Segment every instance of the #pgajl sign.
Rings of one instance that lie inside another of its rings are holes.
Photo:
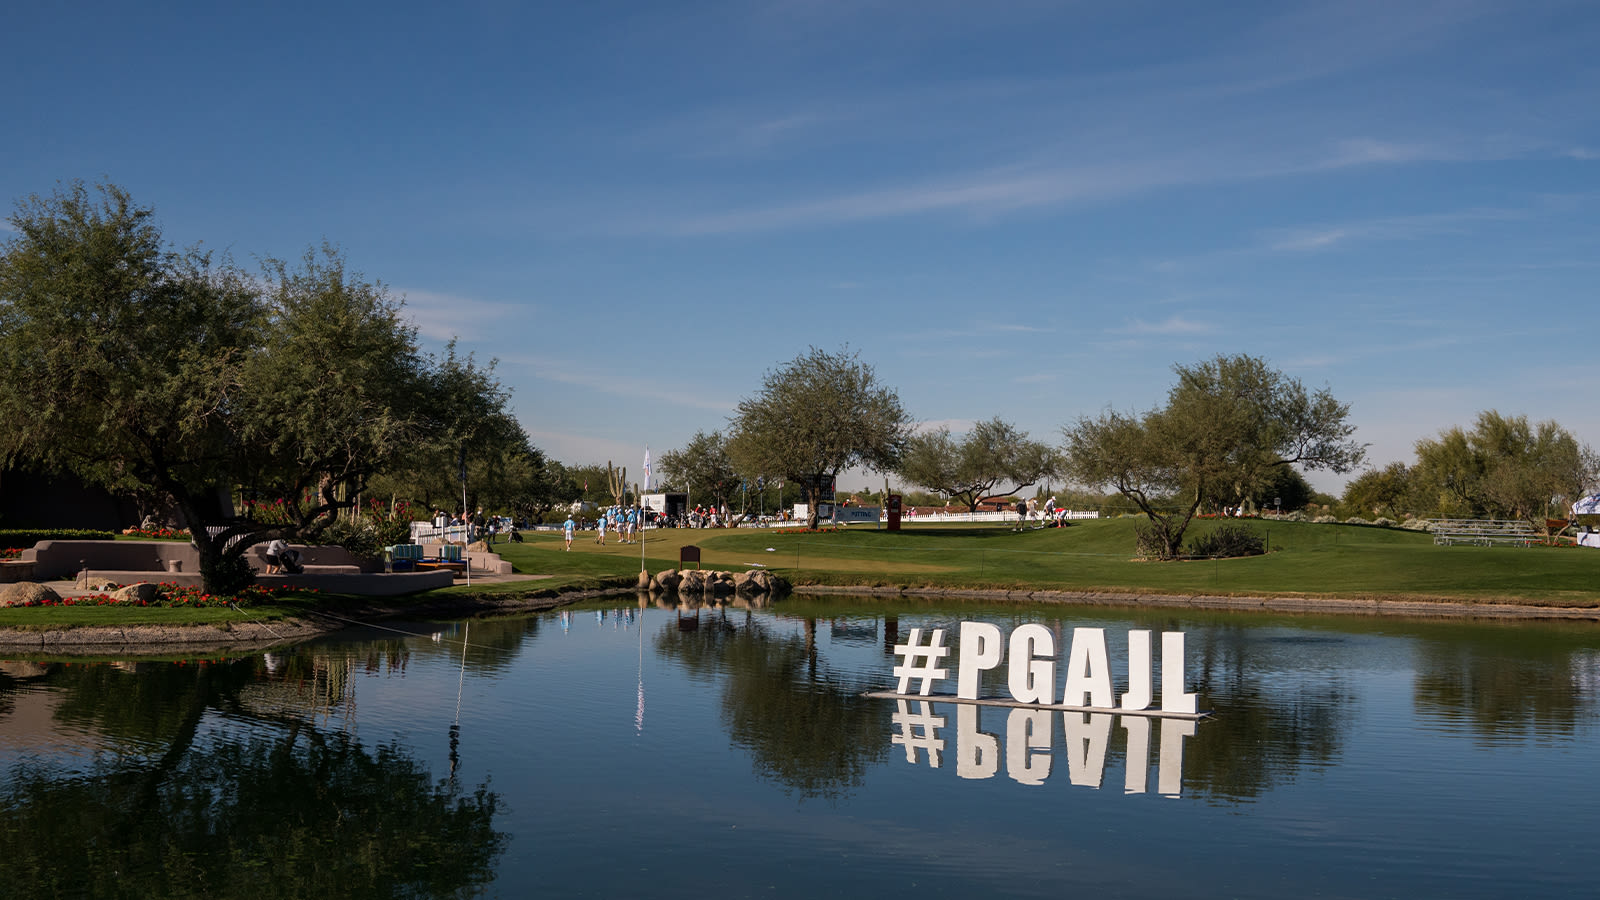
[[[961,623],[955,695],[932,695],[933,685],[948,679],[946,629],[934,629],[925,644],[921,627],[911,629],[906,643],[895,646],[895,654],[903,661],[892,669],[898,683],[893,695],[1016,706],[1028,705],[1057,709],[1163,716],[1198,717],[1196,694],[1184,692],[1184,632],[1162,632],[1160,707],[1151,709],[1154,698],[1152,631],[1131,629],[1127,635],[1126,692],[1115,696],[1105,631],[1101,628],[1074,627],[1067,656],[1064,688],[1059,700],[1054,696],[1059,658],[1053,633],[1043,625],[1027,624],[1015,628],[1006,640],[996,624],[965,621]],[[1009,698],[979,698],[982,672],[998,668],[1005,661]],[[909,692],[913,682],[919,682],[916,696]]]
[[[873,695],[896,699],[893,743],[905,746],[908,763],[917,764],[920,750],[933,768],[942,768],[947,719],[929,709],[929,701],[958,702],[955,750],[958,776],[969,779],[994,777],[1003,763],[1008,776],[1022,784],[1041,784],[1052,772],[1054,733],[1062,732],[1071,784],[1100,788],[1115,719],[1126,734],[1124,791],[1144,794],[1152,717],[1161,719],[1157,792],[1171,797],[1180,794],[1184,739],[1195,734],[1198,696],[1185,691],[1184,633],[1161,633],[1160,703],[1157,709],[1152,631],[1135,629],[1127,634],[1126,692],[1116,695],[1104,628],[1074,628],[1066,655],[1064,688],[1059,698],[1055,695],[1059,657],[1053,632],[1040,624],[1019,625],[1007,638],[995,624],[965,621],[961,626],[954,695],[933,693],[933,686],[949,678],[945,629],[934,629],[924,643],[924,629],[913,628],[904,644],[895,645],[897,690]],[[1001,735],[979,730],[978,705],[1012,707]],[[1005,665],[1007,697],[979,697],[982,674]]]

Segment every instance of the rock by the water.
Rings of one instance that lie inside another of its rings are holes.
[[[120,588],[111,594],[112,598],[120,602],[140,603],[138,602],[151,603],[156,602],[160,596],[160,591],[157,585],[148,583],[137,583]]]
[[[790,589],[786,581],[764,570],[752,570],[741,573],[695,569],[682,570],[668,569],[657,574],[649,580],[649,588],[654,591],[675,592],[687,595],[706,595],[717,596],[733,594],[747,597],[761,594],[784,593]]]
[[[31,582],[16,582],[0,588],[0,607],[25,606],[39,605],[46,601],[55,601],[60,599],[59,595],[48,586]]]

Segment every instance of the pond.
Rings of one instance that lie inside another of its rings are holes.
[[[1592,848],[1600,818],[1600,627],[1589,624],[1426,622],[795,597],[764,608],[664,608],[630,597],[525,618],[370,629],[253,656],[164,662],[19,659],[0,663],[0,882],[11,896],[174,897],[737,896],[1502,897],[1591,896],[1600,865]],[[893,685],[894,648],[913,628],[958,630],[961,621],[1105,630],[1117,673],[1129,629],[1186,632],[1187,687],[1213,715],[1197,722],[865,698]]]

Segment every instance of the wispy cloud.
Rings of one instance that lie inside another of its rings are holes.
[[[1274,251],[1297,252],[1324,250],[1351,241],[1378,241],[1415,240],[1442,234],[1460,234],[1477,224],[1523,219],[1530,214],[1527,210],[1499,208],[1474,208],[1441,213],[1388,217],[1336,224],[1310,225],[1267,232],[1263,237],[1263,248]]]
[[[500,360],[503,364],[525,370],[540,379],[577,386],[607,394],[636,399],[651,399],[680,406],[730,414],[738,404],[736,400],[709,396],[707,392],[665,383],[660,377],[615,375],[598,372],[588,363],[525,355],[514,355]]]
[[[453,338],[480,339],[489,335],[498,321],[502,322],[509,311],[524,308],[509,304],[491,302],[427,291],[407,291],[401,293],[405,301],[404,311],[412,320],[423,337],[439,341],[447,341]]]
[[[931,433],[943,429],[947,430],[953,434],[964,434],[972,429],[977,421],[963,418],[947,418],[916,423],[912,429],[917,433]]]
[[[1217,331],[1216,326],[1186,318],[1178,315],[1174,315],[1158,322],[1146,322],[1142,320],[1133,320],[1121,327],[1109,329],[1110,333],[1140,336],[1191,336],[1211,334]]]
[[[898,335],[898,339],[904,342],[928,342],[954,340],[970,340],[994,335],[1042,333],[1052,333],[1056,330],[1050,327],[1012,323],[975,323],[967,327],[934,329],[902,333]]]
[[[1535,145],[1507,147],[1492,142],[1447,144],[1354,138],[1301,146],[1247,148],[1231,144],[1197,146],[1141,158],[1128,154],[1121,144],[1106,149],[1116,154],[1114,159],[1085,158],[1065,164],[1040,162],[1032,156],[1003,164],[888,185],[838,191],[820,198],[752,205],[709,212],[664,216],[636,221],[624,230],[688,237],[757,233],[789,229],[822,227],[931,215],[958,216],[980,224],[1031,212],[1054,210],[1176,187],[1201,186],[1333,172],[1349,168],[1442,161],[1495,159],[1541,151]]]
[[[548,430],[528,429],[527,433],[535,445],[554,458],[573,465],[585,465],[607,460],[633,460],[639,458],[643,450],[643,443],[619,440],[590,435]]]

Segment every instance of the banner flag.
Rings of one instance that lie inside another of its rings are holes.
[[[651,453],[647,444],[644,456],[643,466],[644,476],[644,490],[651,490],[652,471],[651,466]]]

